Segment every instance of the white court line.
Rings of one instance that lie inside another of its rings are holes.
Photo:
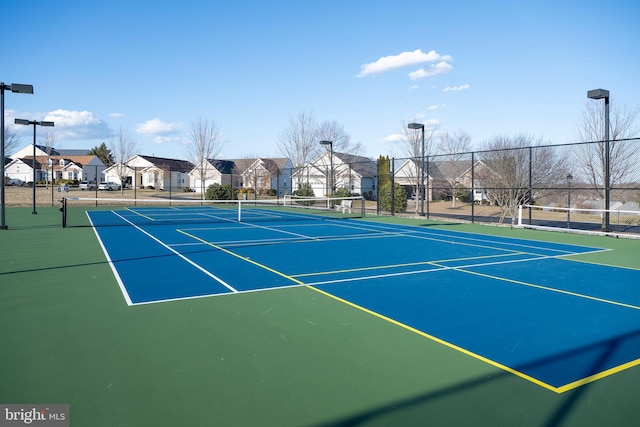
[[[88,211],[85,211],[86,214],[96,236],[111,269],[114,275],[127,304],[129,306],[133,305],[132,301],[116,268],[108,253],[106,248],[103,243],[98,233],[97,229],[94,225],[92,221]]]
[[[479,243],[493,244],[498,245],[493,249],[504,250],[511,250],[504,247],[519,247],[537,250],[544,250],[571,255],[596,252],[609,251],[609,249],[598,248],[568,243],[552,242],[541,242],[534,240],[519,237],[499,236],[511,241],[502,241],[485,238],[491,238],[500,237],[482,234],[465,232],[451,232],[447,230],[442,230],[444,234],[431,232],[414,226],[406,225],[399,226],[395,224],[381,225],[371,222],[361,221],[372,228],[362,228],[369,230],[394,230],[398,233],[411,237],[422,238],[426,238],[438,241],[450,242],[458,240],[465,241],[471,241],[473,245],[480,246]],[[525,240],[542,244],[573,246],[590,249],[590,252],[573,252],[559,249],[513,242],[515,240],[520,241]],[[361,228],[342,223],[344,224],[336,224],[343,227],[348,227]],[[474,235],[479,237],[466,237],[461,234]],[[409,232],[425,237],[414,236],[410,236]],[[462,244],[467,244],[469,243],[458,242]]]
[[[520,238],[504,237],[507,241],[484,240],[463,236],[458,233],[454,233],[450,236],[430,232],[410,226],[389,225],[385,226],[370,222],[358,222],[357,226],[353,223],[347,225],[342,221],[327,220],[317,226],[324,226],[328,223],[335,226],[380,233],[372,236],[353,235],[353,239],[402,236],[482,247],[492,247],[483,244],[495,244],[499,246],[493,249],[508,251],[516,251],[512,249],[506,249],[502,246],[519,247],[559,252],[563,255],[536,256],[535,258],[486,263],[479,263],[453,267],[441,267],[433,269],[396,273],[392,273],[344,279],[331,280],[309,283],[239,291],[229,285],[214,275],[171,248],[171,246],[200,245],[205,243],[192,243],[169,245],[164,243],[118,214],[114,213],[168,249],[225,286],[234,294],[264,291],[301,286],[309,286],[356,281],[370,280],[380,278],[427,273],[453,269],[458,270],[465,268],[520,262],[524,262],[548,258],[558,258],[576,253],[552,248],[509,242],[509,240],[529,240]],[[299,240],[295,237],[304,239],[310,242],[329,239],[316,237],[277,228],[248,223],[240,223],[243,225],[255,228],[264,229],[295,236],[290,239],[279,239],[278,241],[285,243],[289,240]],[[229,293],[204,295],[146,302],[142,303],[131,303],[120,279],[119,283],[129,305],[148,304],[159,302],[224,295]],[[291,227],[314,226],[309,224],[290,224],[281,226],[285,228]],[[241,241],[224,242],[240,246],[248,243]],[[202,231],[216,228],[217,227],[208,228],[200,227],[185,230],[198,230]],[[271,243],[269,238],[252,241],[259,243]],[[237,222],[231,219],[211,216],[225,221]],[[493,237],[481,234],[477,234],[480,238]],[[563,243],[545,242],[554,245]],[[598,248],[589,248],[600,251],[605,250]],[[455,239],[463,240],[456,243]],[[114,269],[117,278],[117,273]]]
[[[440,266],[437,268],[416,270],[404,272],[390,273],[353,278],[339,279],[307,283],[308,286],[313,286],[354,281],[369,280],[383,278],[403,276],[427,273],[449,270],[455,270],[467,268],[479,267],[497,265],[513,263],[535,261],[543,259],[556,258],[558,256],[538,256],[538,257],[523,259],[498,261],[492,262],[477,263],[459,266]],[[430,265],[438,265],[447,261],[433,261]]]
[[[188,258],[183,255],[160,240],[151,234],[144,230],[121,215],[119,213],[112,211],[115,215],[119,217],[137,229],[141,232],[149,237],[191,265],[216,281],[234,293],[238,292],[235,288],[230,285],[223,280]]]

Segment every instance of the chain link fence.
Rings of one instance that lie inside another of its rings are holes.
[[[602,141],[559,145],[534,146],[519,148],[426,156],[423,162],[421,158],[398,158],[378,161],[378,180],[381,184],[376,209],[379,214],[420,216],[486,223],[515,223],[520,205],[534,205],[547,207],[551,211],[554,207],[587,210],[592,209],[599,218],[599,227],[604,231],[640,233],[640,138],[607,142]],[[382,192],[386,180],[393,182]],[[593,229],[593,224],[584,223],[584,227]],[[609,209],[607,213],[601,214],[596,210]]]
[[[272,167],[254,171],[236,166],[229,175],[224,175],[222,182],[239,191],[243,188],[252,192],[251,197],[277,197],[298,193],[304,188],[308,196],[335,196],[362,195],[366,200],[366,211],[370,214],[412,216],[482,223],[515,224],[519,205],[544,206],[550,213],[554,208],[592,210],[595,220],[585,221],[583,227],[618,232],[640,233],[640,138],[555,145],[540,145],[507,149],[431,155],[420,158],[395,158],[381,157],[376,160],[336,153],[332,162],[325,164],[316,163],[299,169]],[[135,170],[125,187],[134,190],[162,190],[164,197],[185,197],[194,185],[184,170],[175,170],[169,166],[154,169],[153,182],[149,181],[150,171]],[[54,205],[54,197],[43,194],[42,202]],[[522,216],[533,222],[530,212],[525,210]],[[577,216],[572,226],[580,227]],[[606,208],[606,213],[596,212]]]
[[[306,182],[317,196],[339,193],[364,196],[367,201],[367,212],[383,215],[413,216],[483,223],[514,224],[518,216],[518,208],[522,205],[542,206],[551,211],[555,208],[592,210],[595,218],[582,224],[577,220],[572,226],[618,232],[640,233],[640,138],[604,142],[600,141],[557,145],[541,145],[508,149],[429,155],[424,158],[381,158],[377,160],[362,159],[342,162],[313,171],[290,171],[293,194]],[[597,211],[609,209],[605,215]]]

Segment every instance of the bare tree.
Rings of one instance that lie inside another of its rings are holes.
[[[600,103],[592,102],[586,102],[582,117],[578,125],[577,134],[580,141],[593,141],[593,143],[581,144],[576,151],[574,164],[578,169],[577,174],[595,190],[603,202],[603,209],[608,209],[604,206],[605,196],[606,153],[604,113]],[[622,183],[635,169],[640,152],[640,144],[621,140],[638,136],[638,120],[640,116],[640,108],[630,109],[623,105],[617,104],[612,102],[610,107],[609,178],[610,187]]]
[[[361,142],[353,143],[349,134],[342,125],[338,124],[338,122],[326,120],[324,121],[318,126],[316,138],[317,141],[325,140],[332,141],[333,145],[333,151],[336,152],[349,154],[359,156],[364,156],[365,152],[365,147]]]
[[[411,158],[415,166],[415,175],[412,180],[415,187],[414,194],[419,195],[422,178],[422,168],[425,168],[424,176],[427,182],[429,179],[426,170],[428,160],[427,158],[435,152],[435,137],[439,129],[439,124],[426,122],[422,123],[424,126],[424,153],[423,152],[422,142],[422,131],[413,130],[408,128],[409,122],[402,120],[402,135],[401,150],[404,156]],[[418,214],[419,202],[420,197],[415,197],[415,213]],[[423,153],[426,159],[424,165],[422,159]],[[429,194],[425,194],[425,198],[429,198]]]
[[[194,164],[197,177],[200,181],[201,195],[203,200],[205,196],[205,182],[208,177],[207,175],[210,170],[207,162],[211,160],[220,153],[223,143],[222,135],[216,122],[200,118],[191,124],[190,133],[190,142],[187,146],[187,157],[190,162]]]
[[[446,177],[445,178],[452,192],[452,204],[455,209],[460,184],[459,180],[461,175],[471,166],[469,161],[464,160],[468,158],[468,153],[471,148],[471,136],[462,130],[457,130],[450,133],[445,131],[439,135],[438,149],[441,153],[445,154],[448,164]]]
[[[278,139],[278,151],[285,157],[291,160],[294,168],[294,175],[300,185],[303,179],[301,175],[307,163],[319,155],[320,150],[320,146],[318,142],[318,128],[316,120],[312,113],[301,112],[296,116],[292,116],[289,121],[288,127],[281,132]]]
[[[550,188],[555,183],[561,182],[565,179],[567,168],[567,156],[560,155],[547,145],[542,145],[542,141],[526,135],[519,135],[515,137],[501,136],[495,137],[484,144],[484,151],[479,153],[484,166],[475,173],[482,182],[487,191],[487,198],[494,204],[501,208],[500,224],[504,221],[506,216],[511,216],[513,223],[517,215],[518,206],[530,202],[541,194],[531,194],[532,188]]]
[[[55,179],[54,174],[54,167],[53,162],[51,158],[52,153],[54,150],[55,140],[56,142],[55,131],[52,129],[48,129],[45,133],[41,143],[44,147],[47,154],[47,164],[51,171],[51,182],[52,186]],[[47,179],[47,189],[49,182]]]
[[[116,133],[112,132],[110,140],[110,150],[112,154],[116,172],[120,181],[121,187],[121,194],[124,190],[124,185],[130,173],[130,167],[126,164],[133,156],[137,154],[138,146],[137,142],[130,136],[127,129],[120,127]]]
[[[5,152],[6,156],[10,156],[15,150],[20,142],[20,138],[17,135],[13,130],[6,126],[5,126],[4,130],[5,138]]]

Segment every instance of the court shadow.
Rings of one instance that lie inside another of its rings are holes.
[[[419,425],[457,426],[464,425],[489,425],[494,426],[537,425],[551,427],[566,425],[570,420],[582,420],[597,426],[599,421],[593,418],[594,414],[606,413],[602,422],[612,425],[621,420],[629,420],[640,416],[633,396],[636,389],[632,390],[627,386],[637,384],[638,379],[630,372],[617,372],[606,386],[606,393],[589,393],[592,389],[599,386],[599,382],[587,380],[562,393],[551,391],[505,371],[498,371],[494,374],[476,378],[453,385],[392,402],[354,415],[328,422],[314,425],[313,427],[343,427]],[[601,342],[566,352],[520,367],[524,370],[554,362],[565,357],[597,350],[600,354],[593,362],[589,370],[593,372],[600,372],[609,365],[608,361],[612,355],[624,347],[629,347],[629,341],[640,342],[640,329]],[[606,401],[596,401],[593,396],[607,395]]]

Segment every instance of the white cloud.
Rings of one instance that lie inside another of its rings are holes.
[[[164,122],[158,118],[154,118],[146,121],[146,122],[137,125],[136,132],[140,134],[147,135],[169,135],[177,133],[179,131],[180,125],[176,123],[170,123]]]
[[[445,92],[455,92],[468,89],[470,88],[470,85],[468,84],[462,84],[464,85],[450,87],[446,87],[442,90]]]
[[[110,113],[109,116],[113,118],[119,118],[124,117],[124,114],[122,113],[113,112],[115,113]]]
[[[182,142],[182,139],[179,137],[161,136],[157,136],[152,140],[157,144],[166,144],[174,142]]]
[[[383,139],[384,142],[391,142],[389,143],[401,142],[406,140],[406,137],[402,134],[398,134],[392,134],[388,136]]]
[[[420,122],[421,123],[425,125],[425,128],[433,128],[437,127],[441,124],[441,120],[440,119],[432,118],[434,119],[430,119]]]
[[[109,129],[107,124],[91,112],[87,111],[77,111],[59,109],[46,114],[43,120],[48,121],[53,121],[55,124],[55,130],[57,139],[67,139],[74,140],[108,138],[109,134]]]
[[[430,105],[428,108],[428,110],[433,111],[438,109],[439,107],[440,109],[440,105]]]
[[[450,72],[454,67],[448,63],[443,61],[431,66],[426,70],[422,68],[416,71],[409,73],[408,75],[411,80],[417,80],[443,74]]]
[[[403,52],[397,55],[382,57],[376,61],[361,66],[361,70],[357,77],[364,77],[368,75],[376,74],[407,66],[430,62],[442,61],[444,62],[453,60],[450,55],[439,55],[436,51],[432,50],[427,53],[422,52],[420,48],[412,52]]]

